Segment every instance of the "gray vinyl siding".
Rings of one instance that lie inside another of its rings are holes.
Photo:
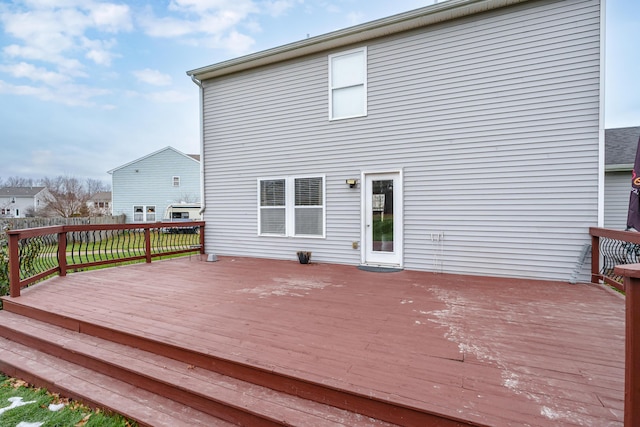
[[[127,223],[133,222],[133,207],[137,205],[147,206],[152,205],[156,206],[156,221],[162,220],[167,207],[170,204],[179,202],[186,197],[191,201],[200,201],[200,169],[199,162],[171,149],[166,149],[112,171],[113,215],[125,214]],[[173,176],[180,176],[180,187],[173,187]]]
[[[605,176],[605,213],[604,224],[605,228],[609,228],[617,230],[624,230],[626,226],[631,186],[631,170],[624,172],[607,172]]]
[[[584,243],[589,243],[588,227],[597,225],[599,97],[599,5],[598,1],[569,0],[565,1],[534,1],[345,48],[205,81],[204,139],[207,251],[219,254],[295,259],[295,250],[312,250],[312,261],[359,264],[361,251],[352,249],[352,242],[361,240],[361,186],[351,190],[344,180],[360,177],[362,172],[404,171],[404,268],[455,273],[568,280]],[[257,177],[326,174],[326,239],[264,237],[257,235]],[[368,50],[368,117],[328,121],[328,54],[366,45]],[[431,233],[445,233],[442,247],[431,241]]]

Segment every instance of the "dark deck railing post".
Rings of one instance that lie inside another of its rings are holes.
[[[625,361],[625,393],[624,416],[624,427],[631,427],[640,426],[640,264],[630,264],[615,267],[615,273],[624,276],[626,303]]]
[[[599,236],[592,235],[591,238],[591,283],[599,283],[600,279],[600,255]]]
[[[66,235],[67,237],[66,229],[62,229],[64,230],[58,233],[58,256],[59,270],[60,268],[59,275],[62,276],[66,276],[67,272],[67,268],[66,251],[67,242]]]
[[[151,244],[150,231],[150,227],[146,226],[144,230],[145,238],[145,248],[146,262],[151,264],[152,260]]]
[[[9,243],[9,273],[10,297],[19,297],[21,288],[20,283],[20,268],[19,245],[19,234],[14,234],[8,231]]]
[[[200,254],[203,255],[205,254],[205,226],[204,224],[200,226],[199,245],[200,243]]]

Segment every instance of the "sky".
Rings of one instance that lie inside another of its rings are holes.
[[[0,180],[16,176],[36,179],[63,175],[83,179],[98,179],[110,184],[110,170],[168,146],[189,154],[199,154],[199,88],[186,76],[186,71],[432,4],[434,0],[241,0],[0,0]],[[606,0],[605,128],[640,126],[640,0]]]

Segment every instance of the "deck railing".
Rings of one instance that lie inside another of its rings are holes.
[[[9,242],[9,280],[11,297],[18,297],[22,288],[51,275],[65,276],[67,272],[144,260],[149,263],[155,258],[190,253],[204,254],[204,230],[205,224],[202,220],[191,222],[167,222],[136,224],[118,224],[57,226],[7,231]]]
[[[590,233],[592,240],[591,279],[592,283],[598,283],[601,281],[624,292],[624,284],[623,277],[615,271],[615,266],[640,263],[640,233],[632,231],[620,231],[602,228],[590,227]]]
[[[625,292],[625,384],[624,427],[640,426],[640,338],[640,273],[640,232],[620,231],[594,227],[589,229],[592,237],[592,282],[597,283],[602,281],[620,290]]]

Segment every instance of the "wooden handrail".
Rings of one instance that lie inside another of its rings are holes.
[[[600,246],[602,238],[628,243],[640,246],[640,232],[632,231],[623,231],[590,226],[589,230],[591,237],[591,283],[598,283],[603,282],[624,292],[624,285],[617,281],[621,278],[609,277],[602,273],[601,262],[602,254]]]
[[[21,288],[41,279],[54,274],[65,276],[69,268],[73,269],[112,264],[143,259],[150,264],[153,257],[192,252],[198,249],[200,254],[204,254],[204,235],[205,221],[190,221],[188,222],[164,222],[132,224],[91,224],[45,227],[11,230],[7,231],[9,243],[9,273],[10,297],[19,297]],[[79,263],[67,264],[67,233],[101,231],[124,231],[127,230],[144,230],[144,255],[140,250],[140,255],[134,254],[120,258],[87,262],[86,260]],[[39,237],[55,234],[56,238],[57,249],[50,259],[57,259],[55,264],[51,263],[51,267],[39,272],[28,278],[21,279],[20,240]],[[199,244],[197,248],[190,246],[185,248],[177,247],[169,247],[169,250],[161,253],[153,253],[152,249],[151,234],[151,229],[178,229],[186,227],[196,227],[200,229]]]
[[[625,288],[626,292],[625,311],[625,388],[624,421],[624,427],[633,427],[640,426],[640,306],[640,264],[629,264],[615,267],[615,273],[624,276]]]

